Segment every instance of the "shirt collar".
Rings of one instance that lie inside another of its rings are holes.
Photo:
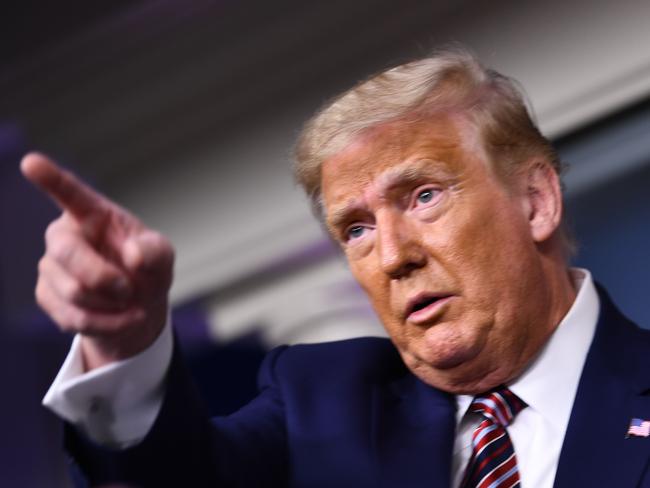
[[[564,432],[568,423],[571,410],[586,357],[594,335],[600,307],[599,298],[590,273],[586,269],[572,268],[570,273],[577,292],[575,301],[539,354],[518,378],[507,386],[531,408],[547,419],[560,432]],[[457,395],[457,421],[459,425],[473,398],[467,395]]]

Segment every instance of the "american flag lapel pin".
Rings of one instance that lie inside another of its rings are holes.
[[[650,437],[650,421],[637,418],[632,418],[625,438],[634,437]]]

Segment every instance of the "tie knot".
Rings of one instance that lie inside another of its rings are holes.
[[[514,417],[523,409],[528,405],[519,398],[507,388],[501,387],[486,393],[476,396],[470,406],[470,411],[481,414],[495,423],[504,426],[509,425]]]

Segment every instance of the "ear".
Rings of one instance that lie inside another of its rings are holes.
[[[532,238],[536,242],[542,242],[550,238],[559,226],[562,218],[562,197],[559,176],[550,164],[545,161],[532,161],[525,171],[524,178],[525,192],[523,196],[524,202],[524,207],[530,228]]]

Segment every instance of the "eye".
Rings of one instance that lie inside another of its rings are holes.
[[[425,205],[429,204],[437,198],[441,192],[441,190],[434,188],[429,187],[418,191],[416,193],[414,205]]]
[[[433,192],[430,190],[423,190],[423,191],[419,193],[417,197],[417,201],[421,203],[429,203],[433,198]]]
[[[365,231],[365,227],[361,225],[353,225],[349,227],[345,230],[344,236],[346,241],[356,239],[362,236]]]

